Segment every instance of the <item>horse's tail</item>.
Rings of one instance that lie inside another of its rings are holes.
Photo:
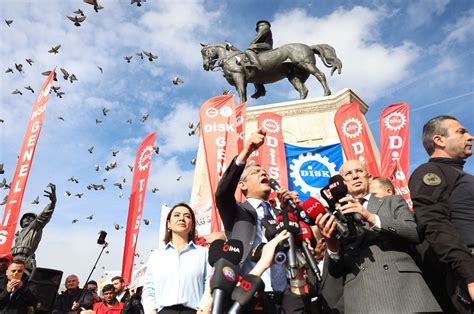
[[[310,46],[314,53],[318,55],[321,59],[323,63],[326,67],[331,68],[331,76],[337,70],[338,70],[338,74],[340,74],[342,69],[342,64],[341,60],[337,57],[335,49],[331,46],[327,44],[317,44],[319,45],[314,45]]]

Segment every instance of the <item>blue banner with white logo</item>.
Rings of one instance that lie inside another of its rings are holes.
[[[341,144],[335,144],[326,146],[322,146],[310,148],[306,147],[301,147],[285,143],[285,147],[288,175],[288,180],[289,190],[298,191],[301,201],[305,201],[309,196],[319,197],[321,188],[328,184],[329,179],[336,174],[343,163],[343,156]]]

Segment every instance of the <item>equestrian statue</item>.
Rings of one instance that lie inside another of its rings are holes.
[[[253,83],[255,87],[255,92],[251,97],[256,99],[266,95],[264,84],[271,83],[287,78],[299,93],[301,99],[305,99],[309,91],[304,84],[311,74],[319,80],[324,90],[324,97],[331,94],[324,73],[317,68],[315,54],[319,56],[326,67],[331,68],[331,76],[337,70],[340,75],[343,64],[337,56],[334,48],[327,44],[321,44],[309,46],[301,43],[292,43],[273,49],[273,40],[269,22],[264,20],[257,22],[256,35],[246,50],[242,52],[231,44],[227,42],[222,44],[201,44],[202,48],[203,68],[207,71],[221,68],[227,81],[237,89],[241,102],[247,102],[246,88],[248,83]]]

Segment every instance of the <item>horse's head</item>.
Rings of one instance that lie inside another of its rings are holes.
[[[205,71],[213,70],[215,66],[215,64],[218,59],[218,52],[215,46],[213,45],[206,45],[201,43],[202,49],[201,48],[201,53],[203,60],[203,67]]]

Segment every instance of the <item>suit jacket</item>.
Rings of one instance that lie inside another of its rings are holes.
[[[222,220],[227,238],[236,239],[242,241],[244,249],[242,259],[239,266],[241,267],[246,260],[254,244],[256,237],[257,212],[249,202],[237,203],[234,195],[241,175],[245,169],[245,165],[236,166],[234,159],[224,173],[218,185],[216,192],[216,203],[220,216]]]
[[[344,310],[348,313],[402,313],[425,312],[442,312],[440,308],[422,277],[421,272],[411,256],[412,246],[420,241],[413,216],[402,197],[397,195],[385,197],[381,199],[372,196],[369,200],[367,210],[379,216],[381,223],[381,230],[375,230],[365,226],[364,233],[355,239],[343,244],[339,261],[329,260],[328,275],[343,279],[343,288]]]
[[[26,281],[23,282],[23,286],[12,294],[11,296],[6,289],[6,285],[8,281],[6,277],[3,277],[0,283],[0,313],[3,314],[15,313],[16,314],[28,314],[28,308],[36,305],[37,301],[37,297],[31,292],[27,286]]]

